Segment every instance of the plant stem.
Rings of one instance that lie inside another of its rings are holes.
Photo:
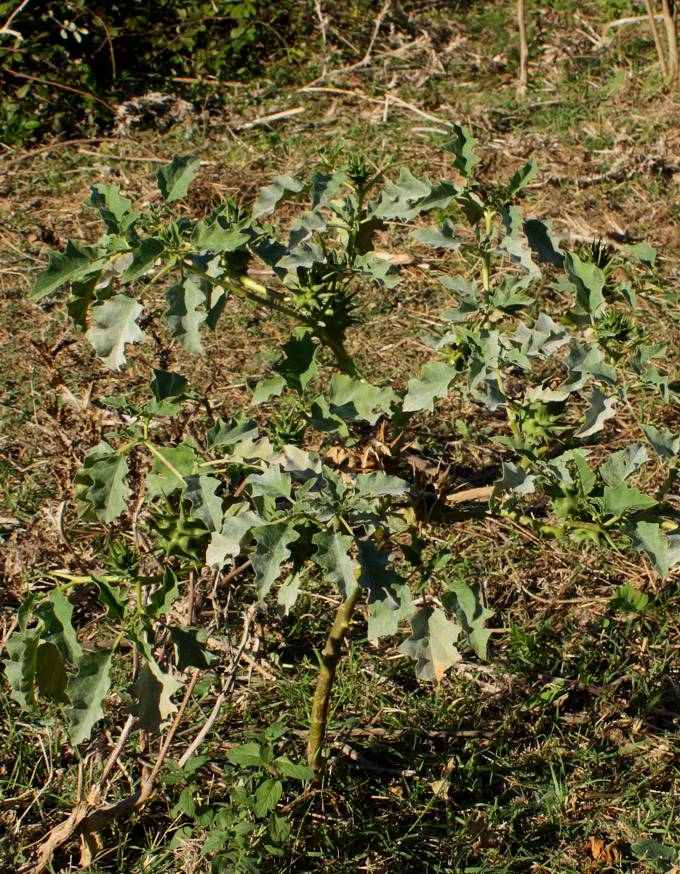
[[[665,80],[668,74],[668,69],[665,56],[664,51],[656,21],[655,14],[651,4],[651,0],[644,0],[646,10],[649,18],[650,26],[654,40],[662,78]]]
[[[341,654],[342,646],[350,625],[352,614],[361,593],[361,589],[358,585],[339,607],[321,655],[319,673],[312,705],[307,753],[308,764],[315,772],[319,772],[323,766],[322,749],[326,733],[331,692]]]

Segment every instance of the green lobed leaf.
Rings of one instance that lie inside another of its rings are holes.
[[[409,484],[404,480],[398,477],[387,475],[381,471],[375,471],[370,473],[357,475],[355,482],[356,493],[363,496],[381,497],[386,496],[401,496],[409,492]]]
[[[50,638],[59,648],[63,656],[68,658],[73,662],[77,661],[82,655],[82,650],[72,623],[73,607],[68,599],[60,589],[56,588],[49,593],[44,606],[48,608],[52,615],[49,625]]]
[[[222,483],[217,478],[205,475],[191,475],[185,478],[183,497],[191,503],[191,515],[202,522],[209,531],[217,531],[221,530],[223,514],[222,499],[216,494]]]
[[[669,553],[668,539],[664,536],[658,523],[643,521],[638,521],[633,533],[633,542],[637,549],[645,552],[650,558],[653,565],[664,580],[668,575],[671,564]]]
[[[64,253],[51,252],[48,257],[48,267],[40,273],[29,294],[29,299],[37,302],[52,293],[66,283],[83,280],[90,275],[99,273],[105,262],[101,252],[97,247],[83,245],[69,240]]]
[[[283,472],[278,464],[268,466],[264,473],[251,475],[247,480],[251,487],[251,492],[254,497],[262,496],[291,499],[292,479],[290,474]]]
[[[235,558],[241,554],[241,544],[246,534],[255,527],[262,525],[263,521],[259,515],[251,510],[246,510],[224,518],[221,531],[213,533],[206,554],[206,563],[211,566],[222,566],[227,556]]]
[[[624,482],[628,477],[639,469],[648,459],[647,452],[641,444],[634,444],[613,454],[608,461],[600,466],[599,471],[604,482],[609,486],[614,487]]]
[[[171,336],[179,340],[184,348],[193,353],[200,354],[203,350],[200,328],[207,318],[207,314],[204,309],[205,297],[199,286],[193,279],[189,278],[173,286],[165,293],[168,306],[163,315],[171,330]]]
[[[282,610],[284,616],[287,616],[297,600],[302,582],[300,575],[296,573],[291,575],[283,582],[278,591],[277,596],[277,604]]]
[[[412,630],[411,636],[400,645],[399,651],[416,661],[416,675],[420,679],[439,683],[448,669],[460,659],[460,655],[455,645],[462,630],[457,623],[449,619],[443,611],[435,607],[428,606],[420,609],[410,621]]]
[[[139,669],[132,691],[135,701],[132,708],[132,712],[138,719],[140,728],[152,733],[158,733],[163,723],[177,708],[170,698],[183,686],[172,674],[163,672],[153,658],[145,661]]]
[[[87,453],[83,461],[83,465],[76,475],[74,482],[76,489],[76,498],[81,516],[86,516],[90,513],[94,513],[101,523],[108,524],[115,520],[127,507],[126,499],[129,493],[125,478],[129,470],[125,457],[119,454],[107,443],[103,441]]]
[[[475,148],[477,141],[466,128],[456,124],[452,125],[453,134],[445,148],[454,155],[453,166],[459,170],[465,178],[470,178],[475,167],[481,160],[475,152]]]
[[[262,189],[254,205],[252,214],[255,219],[273,212],[281,201],[290,193],[298,193],[302,191],[303,185],[300,181],[287,175],[282,175],[275,177],[272,184]]]
[[[193,473],[197,460],[195,450],[188,443],[181,443],[175,447],[154,445],[153,463],[146,477],[146,484],[147,494],[150,499],[163,495],[167,497],[179,489],[184,489],[186,478]]]
[[[186,627],[182,628],[170,626],[169,631],[175,649],[177,670],[184,671],[188,667],[195,667],[201,669],[207,669],[213,666],[219,660],[217,656],[207,650],[207,633],[204,628],[196,627]]]
[[[78,673],[68,679],[67,693],[72,706],[65,712],[69,721],[71,741],[75,747],[89,738],[93,727],[104,716],[103,703],[110,687],[111,651],[101,650],[85,653],[78,662]]]
[[[263,601],[275,580],[279,577],[282,565],[290,556],[288,545],[299,539],[299,534],[289,522],[279,522],[273,524],[256,527],[253,531],[257,547],[251,557],[251,561],[255,572],[255,577],[259,600]]]
[[[329,410],[333,414],[339,416],[345,421],[366,421],[373,426],[382,414],[389,411],[392,403],[396,400],[396,395],[391,389],[378,387],[364,381],[356,379],[344,374],[334,374],[331,381],[331,389]]]
[[[231,446],[245,440],[252,440],[258,437],[258,426],[256,420],[247,417],[245,411],[239,410],[236,416],[228,421],[221,419],[216,420],[212,427],[206,433],[206,440],[209,448],[219,448]]]
[[[193,156],[186,156],[176,157],[168,164],[160,168],[157,172],[157,181],[159,190],[166,202],[171,203],[186,196],[189,186],[195,177],[200,166],[200,160]]]
[[[677,455],[680,450],[680,434],[675,434],[667,429],[660,429],[648,424],[642,424],[640,427],[649,443],[656,454],[662,458],[670,459]]]
[[[506,204],[511,200],[537,176],[537,163],[533,160],[528,160],[524,166],[516,171],[511,178],[503,193],[503,199]]]
[[[188,384],[187,379],[179,373],[154,369],[154,378],[150,384],[149,387],[156,401],[160,403],[161,401],[182,399],[185,395]]]
[[[312,541],[317,548],[312,560],[324,571],[325,578],[336,585],[344,601],[356,589],[359,572],[359,564],[350,556],[349,551],[354,541],[353,536],[330,531],[321,531],[313,536]]]
[[[450,613],[454,613],[462,624],[467,634],[470,644],[479,658],[486,659],[488,642],[492,632],[486,628],[486,623],[495,613],[483,605],[478,594],[466,581],[460,579],[447,581],[447,591],[442,597],[443,604]]]
[[[530,219],[523,222],[523,230],[531,249],[537,257],[540,263],[548,263],[562,269],[564,265],[564,256],[560,248],[558,240],[552,236],[549,223],[534,219]]]
[[[137,301],[123,294],[119,294],[93,307],[92,312],[95,325],[87,331],[86,336],[97,354],[111,370],[118,370],[126,363],[125,344],[139,342],[145,338],[137,322],[144,309]]]
[[[386,551],[380,550],[373,540],[359,540],[357,544],[358,550],[358,559],[361,570],[359,584],[368,590],[368,623],[367,636],[370,641],[374,641],[381,637],[395,634],[401,622],[411,618],[415,612],[410,588],[401,579],[390,565],[390,554]]]
[[[152,269],[157,259],[162,256],[165,249],[164,243],[159,239],[151,237],[145,239],[133,250],[131,262],[121,277],[121,283],[125,284],[134,281]]]
[[[431,226],[414,230],[411,234],[411,238],[418,242],[426,244],[434,248],[442,248],[454,251],[460,248],[462,241],[455,236],[454,229],[450,222],[446,219],[441,228]]]
[[[654,267],[656,263],[657,251],[652,245],[645,241],[636,244],[627,246],[626,249],[628,256],[637,261],[650,267]]]
[[[638,489],[629,486],[624,482],[619,482],[616,486],[604,486],[602,503],[605,511],[615,517],[619,517],[629,512],[635,512],[651,508],[657,504],[656,499],[642,493]]]
[[[583,424],[580,429],[576,432],[575,436],[581,438],[590,436],[602,430],[606,421],[616,416],[616,412],[615,407],[618,400],[614,397],[606,397],[597,386],[588,396],[589,406],[586,411]]]
[[[602,270],[594,264],[582,261],[575,253],[565,253],[565,266],[569,279],[576,290],[576,299],[579,306],[587,313],[592,316],[596,316],[601,313],[605,305],[605,301],[603,292],[605,284],[605,276]]]
[[[60,703],[67,703],[69,699],[66,693],[67,681],[67,676],[64,658],[56,645],[50,641],[39,644],[36,656],[36,680],[41,695],[49,700]]]
[[[26,629],[14,629],[5,645],[9,657],[4,660],[5,676],[10,687],[10,695],[23,709],[31,709],[35,703],[35,677],[37,665],[37,652],[40,644],[41,628]]]
[[[97,209],[110,234],[125,234],[140,216],[141,212],[132,209],[132,201],[121,194],[118,186],[98,183],[91,187],[90,197],[86,205],[93,208]]]
[[[420,379],[411,379],[408,383],[408,390],[403,403],[403,412],[433,411],[435,399],[448,397],[448,386],[458,373],[454,368],[440,361],[434,361],[427,364],[423,367]]]
[[[170,568],[166,568],[164,572],[162,581],[159,585],[150,595],[145,610],[147,615],[155,618],[166,615],[170,612],[174,603],[180,595],[180,591],[178,586],[176,574]]]
[[[101,575],[92,574],[93,580],[98,587],[100,603],[107,609],[107,618],[115,624],[122,624],[125,620],[129,599],[129,594],[127,589],[121,585],[113,584]]]

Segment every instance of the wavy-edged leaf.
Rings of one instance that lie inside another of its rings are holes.
[[[483,605],[477,592],[463,580],[450,580],[447,584],[448,591],[442,596],[442,600],[447,610],[456,615],[467,633],[469,642],[478,657],[485,660],[487,656],[487,645],[492,632],[486,627],[486,623],[495,613]]]
[[[648,460],[647,450],[640,444],[633,444],[613,454],[608,460],[599,467],[600,474],[604,482],[609,486],[614,487],[622,483]]]
[[[152,499],[161,495],[168,496],[178,490],[184,488],[186,478],[193,474],[197,460],[195,450],[188,443],[181,443],[175,447],[158,445],[153,445],[153,463],[146,477],[146,486],[148,498]]]
[[[105,262],[101,252],[97,247],[83,245],[74,241],[68,241],[66,248],[63,253],[51,252],[48,257],[48,266],[40,273],[29,294],[29,299],[35,301],[41,300],[68,282],[80,281],[91,275],[99,273]]]
[[[396,400],[396,395],[390,388],[382,388],[344,374],[335,374],[331,382],[330,405],[330,412],[348,422],[363,420],[374,426],[382,414],[389,411],[392,403]]]
[[[133,250],[131,262],[121,277],[121,283],[126,283],[134,281],[152,269],[156,261],[163,253],[165,249],[164,243],[158,238],[150,237],[145,239]]]
[[[431,226],[414,230],[411,234],[411,238],[417,242],[423,243],[434,248],[443,248],[448,250],[455,251],[460,248],[462,241],[455,236],[454,228],[448,220],[445,220],[441,228]]]
[[[258,527],[253,530],[256,543],[256,548],[251,560],[255,573],[258,596],[261,601],[265,598],[274,582],[280,575],[281,567],[290,556],[288,546],[299,538],[299,534],[290,523],[280,522],[269,525]]]
[[[525,163],[523,167],[517,170],[510,179],[503,194],[503,198],[505,203],[509,202],[529,184],[537,176],[537,165],[534,160],[530,160]]]
[[[66,693],[67,681],[67,676],[64,658],[58,647],[51,641],[41,642],[36,655],[36,680],[41,696],[55,702],[62,703],[67,703],[69,699]]]
[[[644,521],[640,521],[636,524],[633,534],[633,542],[636,548],[647,553],[658,573],[665,579],[668,575],[671,563],[669,553],[669,544],[658,523]]]
[[[616,416],[616,408],[617,399],[614,397],[606,397],[597,386],[588,396],[589,406],[585,413],[584,422],[580,429],[576,432],[575,436],[581,438],[587,437],[602,430],[606,421]]]
[[[653,507],[658,503],[654,498],[641,492],[637,489],[629,486],[623,481],[614,486],[604,486],[602,504],[605,512],[615,517],[619,517],[627,513],[633,513]]]
[[[71,741],[75,747],[89,738],[93,727],[104,715],[103,704],[110,687],[110,674],[112,655],[110,650],[86,652],[79,661],[77,674],[69,678],[67,690],[71,705],[66,712],[69,721]]]
[[[119,294],[91,308],[95,325],[87,331],[86,336],[97,354],[110,369],[119,370],[126,362],[125,345],[138,342],[144,339],[144,335],[137,322],[144,308],[135,300],[123,294]]]
[[[411,636],[400,645],[399,651],[416,661],[416,675],[420,679],[439,683],[448,669],[461,659],[456,644],[462,630],[460,625],[449,619],[443,611],[435,607],[427,606],[419,610],[410,621],[412,630]]]
[[[355,539],[350,535],[328,531],[322,531],[314,535],[312,541],[317,548],[316,552],[313,556],[313,560],[324,572],[326,579],[335,584],[344,601],[356,589],[359,572],[359,564],[350,556],[349,551]]]
[[[205,302],[205,297],[199,285],[192,279],[188,278],[182,283],[174,285],[167,291],[166,298],[168,306],[163,315],[171,330],[171,336],[179,340],[184,348],[193,353],[200,354],[203,350],[200,330],[201,326],[206,320],[207,314],[203,306]]]
[[[381,471],[374,471],[370,473],[357,475],[355,482],[356,493],[363,496],[377,497],[392,496],[400,496],[409,492],[409,484],[401,478],[394,476],[387,475]]]
[[[411,618],[415,612],[410,588],[396,573],[390,565],[390,554],[378,548],[373,540],[361,540],[357,542],[358,550],[358,559],[361,570],[359,584],[368,590],[368,623],[367,636],[370,641],[375,641],[381,637],[395,634],[401,622]]]
[[[604,308],[605,301],[603,292],[606,280],[604,273],[597,265],[583,261],[574,253],[565,253],[565,268],[570,281],[576,290],[576,300],[579,306],[587,313],[592,316],[598,316]]]
[[[172,674],[163,672],[153,658],[144,661],[138,672],[132,691],[135,701],[132,708],[132,713],[139,719],[139,727],[151,733],[158,733],[163,723],[171,714],[177,710],[177,706],[171,700],[173,695],[181,688],[182,684]]]
[[[643,424],[640,427],[649,443],[656,454],[662,458],[670,459],[677,455],[680,450],[680,434],[675,434],[667,429],[659,429],[651,425]]]
[[[251,510],[245,510],[235,515],[229,516],[223,519],[221,531],[213,533],[206,554],[206,563],[211,566],[222,566],[227,556],[235,558],[241,554],[241,545],[245,535],[255,527],[262,525],[263,521],[259,515]]]
[[[219,660],[217,655],[207,650],[207,633],[204,627],[186,627],[182,628],[171,626],[169,632],[175,649],[177,670],[184,671],[188,667],[195,667],[201,669],[209,669]]]
[[[75,663],[82,655],[82,650],[72,623],[73,607],[66,595],[57,587],[49,593],[44,605],[51,615],[48,622],[45,616],[45,612],[41,611],[40,616],[45,619],[48,626],[50,640],[58,646],[63,656]]]
[[[453,135],[445,147],[454,156],[453,165],[466,178],[470,177],[474,168],[481,160],[475,151],[477,141],[465,127],[453,124]]]
[[[75,492],[79,514],[86,517],[93,513],[103,524],[108,524],[115,520],[127,507],[126,501],[129,491],[126,481],[126,476],[129,470],[125,457],[119,454],[107,443],[103,441],[88,452],[83,461],[83,465],[74,478]]]
[[[281,175],[274,178],[272,184],[262,189],[254,205],[252,214],[254,219],[273,212],[281,201],[288,195],[292,193],[298,193],[302,191],[303,185],[300,181],[287,175]]]
[[[197,174],[200,164],[199,159],[190,155],[175,157],[170,163],[159,168],[157,172],[157,180],[159,191],[167,203],[171,203],[186,196],[189,186]]]
[[[191,503],[191,515],[202,522],[209,531],[217,531],[221,529],[223,513],[222,506],[222,500],[216,493],[221,486],[221,482],[217,478],[205,475],[191,475],[185,478],[183,497]]]
[[[537,257],[540,263],[549,263],[559,268],[564,267],[564,255],[559,245],[559,241],[552,235],[549,223],[534,219],[529,219],[523,222],[523,230],[530,248]]]
[[[427,364],[423,367],[420,379],[411,379],[408,383],[408,390],[403,403],[404,412],[430,411],[434,410],[434,399],[448,397],[448,386],[458,373],[454,368],[440,361],[434,361]]]
[[[250,475],[248,482],[251,487],[251,492],[254,497],[264,496],[269,497],[290,499],[292,486],[292,480],[291,475],[281,470],[280,465],[270,465],[263,473]]]
[[[35,703],[35,677],[37,665],[37,652],[40,644],[41,632],[40,628],[24,629],[15,629],[5,644],[8,656],[4,661],[5,675],[10,688],[10,695],[22,708],[31,709]]]

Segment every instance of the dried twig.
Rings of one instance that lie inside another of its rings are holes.
[[[526,95],[528,83],[528,44],[526,20],[526,7],[525,0],[518,0],[517,5],[517,13],[519,34],[520,50],[520,69],[517,87],[517,95],[518,99],[523,99]]]
[[[678,46],[675,9],[675,4],[668,0],[662,0],[662,9],[667,38],[668,48],[668,77],[673,82],[677,81],[679,71],[678,60]]]
[[[393,94],[386,94],[381,97],[375,97],[368,95],[361,91],[355,90],[324,86],[307,85],[299,90],[303,93],[319,93],[344,95],[375,104],[384,107],[386,100],[390,103],[408,110],[425,119],[443,125],[450,125],[450,123],[443,119],[426,112],[413,104],[406,101]]]
[[[232,126],[232,130],[237,132],[251,129],[259,126],[271,124],[300,114],[305,111],[305,107],[300,106],[266,115],[238,125]]]
[[[28,4],[31,0],[24,0],[20,4],[10,15],[2,27],[0,27],[0,36],[9,35],[19,40],[23,39],[21,33],[15,30],[10,27],[13,21],[17,16]]]
[[[89,843],[87,836],[99,831],[120,815],[141,807],[152,794],[158,774],[164,762],[173,739],[199,677],[199,672],[195,671],[187,686],[183,700],[167,733],[150,775],[143,780],[139,789],[130,795],[114,803],[97,807],[104,786],[125,744],[134,720],[128,719],[121,733],[121,738],[109,757],[100,777],[84,801],[79,802],[66,820],[51,830],[38,849],[36,864],[30,869],[31,874],[41,874],[49,868],[55,852],[77,834],[85,835],[85,844]]]
[[[654,40],[661,73],[664,80],[668,74],[668,69],[664,51],[656,21],[656,17],[652,7],[652,0],[644,0],[645,6]]]
[[[13,76],[46,85],[59,90],[62,90],[77,94],[91,99],[103,106],[111,112],[115,114],[116,108],[111,104],[90,92],[52,80],[50,80],[14,70],[10,68],[5,68],[6,72]]]

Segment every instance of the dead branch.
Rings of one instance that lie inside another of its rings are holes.
[[[664,80],[668,74],[668,69],[664,51],[656,21],[656,16],[652,7],[652,0],[644,0],[650,26],[654,40],[661,73]]]
[[[662,8],[668,46],[668,74],[669,78],[672,82],[676,82],[678,77],[678,48],[675,7],[671,0],[662,0]]]
[[[517,87],[517,99],[522,100],[526,95],[528,80],[528,44],[526,18],[526,5],[525,0],[518,0],[517,7],[517,13],[519,34],[520,50],[520,66],[519,77]]]

